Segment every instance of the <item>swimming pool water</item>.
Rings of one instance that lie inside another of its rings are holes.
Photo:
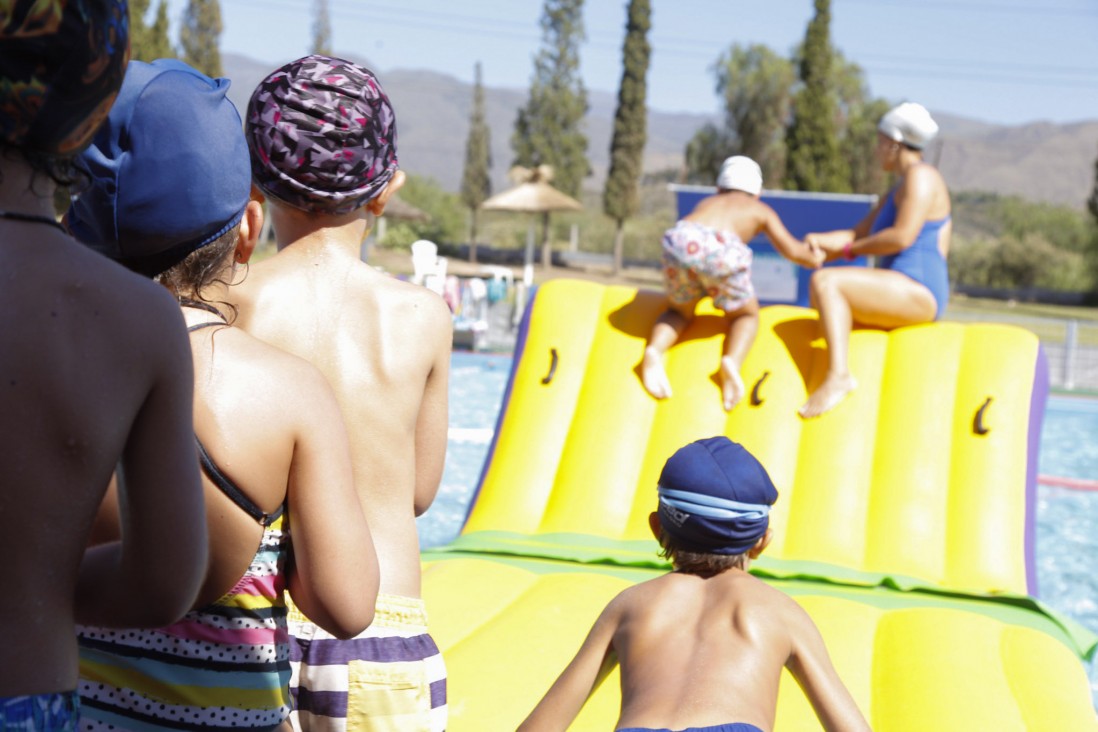
[[[424,548],[446,544],[459,533],[482,470],[499,413],[512,362],[509,355],[454,352],[451,363],[450,404],[450,436],[442,482],[433,507],[417,521],[421,544]],[[1098,493],[1040,485],[1038,489],[1036,554],[1039,596],[1045,603],[1098,633]],[[1048,402],[1040,443],[1038,469],[1042,475],[1098,480],[1098,401],[1054,396]],[[1090,669],[1092,694],[1098,709],[1098,663]]]

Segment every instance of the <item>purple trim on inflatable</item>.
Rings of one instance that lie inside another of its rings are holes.
[[[1028,595],[1038,598],[1038,590],[1035,554],[1038,469],[1038,457],[1042,425],[1049,392],[1049,372],[1047,356],[1043,348],[1038,345],[1038,349],[1031,400],[1028,437],[1026,487],[1025,495],[1026,507],[1025,513],[1024,546],[1027,586]]]
[[[534,286],[531,290],[520,324],[512,357],[512,365],[491,440],[476,487],[468,504],[462,526],[463,530],[477,501],[489,467],[492,461],[501,430],[501,426],[507,411],[518,367],[523,356],[529,331],[531,315],[535,304],[538,289]]]

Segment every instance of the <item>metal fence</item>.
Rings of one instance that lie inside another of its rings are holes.
[[[1007,313],[997,314],[982,313],[970,316],[962,314],[948,315],[946,319],[961,322],[1001,322],[1028,329],[1037,335],[1048,359],[1050,381],[1053,388],[1069,391],[1098,393],[1098,322],[1064,319],[1021,316],[1013,316]]]

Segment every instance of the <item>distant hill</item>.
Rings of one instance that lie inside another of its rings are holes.
[[[1094,184],[1094,167],[1098,152],[1098,120],[1069,124],[1036,123],[1018,126],[997,125],[935,111],[942,132],[927,157],[938,164],[951,189],[1017,195],[1028,200],[1066,205],[1081,209]],[[401,167],[413,174],[434,178],[444,189],[457,192],[461,180],[472,100],[472,86],[449,75],[429,71],[397,69],[379,73],[397,112]],[[645,170],[650,172],[681,168],[686,143],[700,127],[718,116],[649,110]],[[527,90],[485,87],[486,115],[491,134],[493,189],[498,192],[508,186],[506,175],[512,159],[510,139],[517,110],[526,102]],[[586,121],[589,157],[594,172],[585,185],[599,189],[606,174],[616,94],[589,90],[589,111]],[[226,53],[222,58],[226,75],[234,81],[228,95],[243,112],[252,89],[274,67],[239,55]],[[368,66],[366,59],[349,57]]]

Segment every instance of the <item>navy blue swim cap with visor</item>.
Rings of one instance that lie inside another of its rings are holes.
[[[658,488],[659,503],[658,514],[662,529],[681,549],[693,552],[728,555],[741,554],[751,549],[768,529],[770,508],[779,496],[765,468],[748,450],[725,437],[719,436],[696,441],[680,449],[669,458],[661,472]]]
[[[148,63],[131,61],[117,100],[89,148],[77,159],[89,174],[92,184],[70,207],[67,220],[76,239],[141,274],[154,277],[185,259],[190,253],[217,240],[241,221],[251,193],[251,169],[241,117],[227,96],[229,79],[212,79],[179,60],[163,59]]]

